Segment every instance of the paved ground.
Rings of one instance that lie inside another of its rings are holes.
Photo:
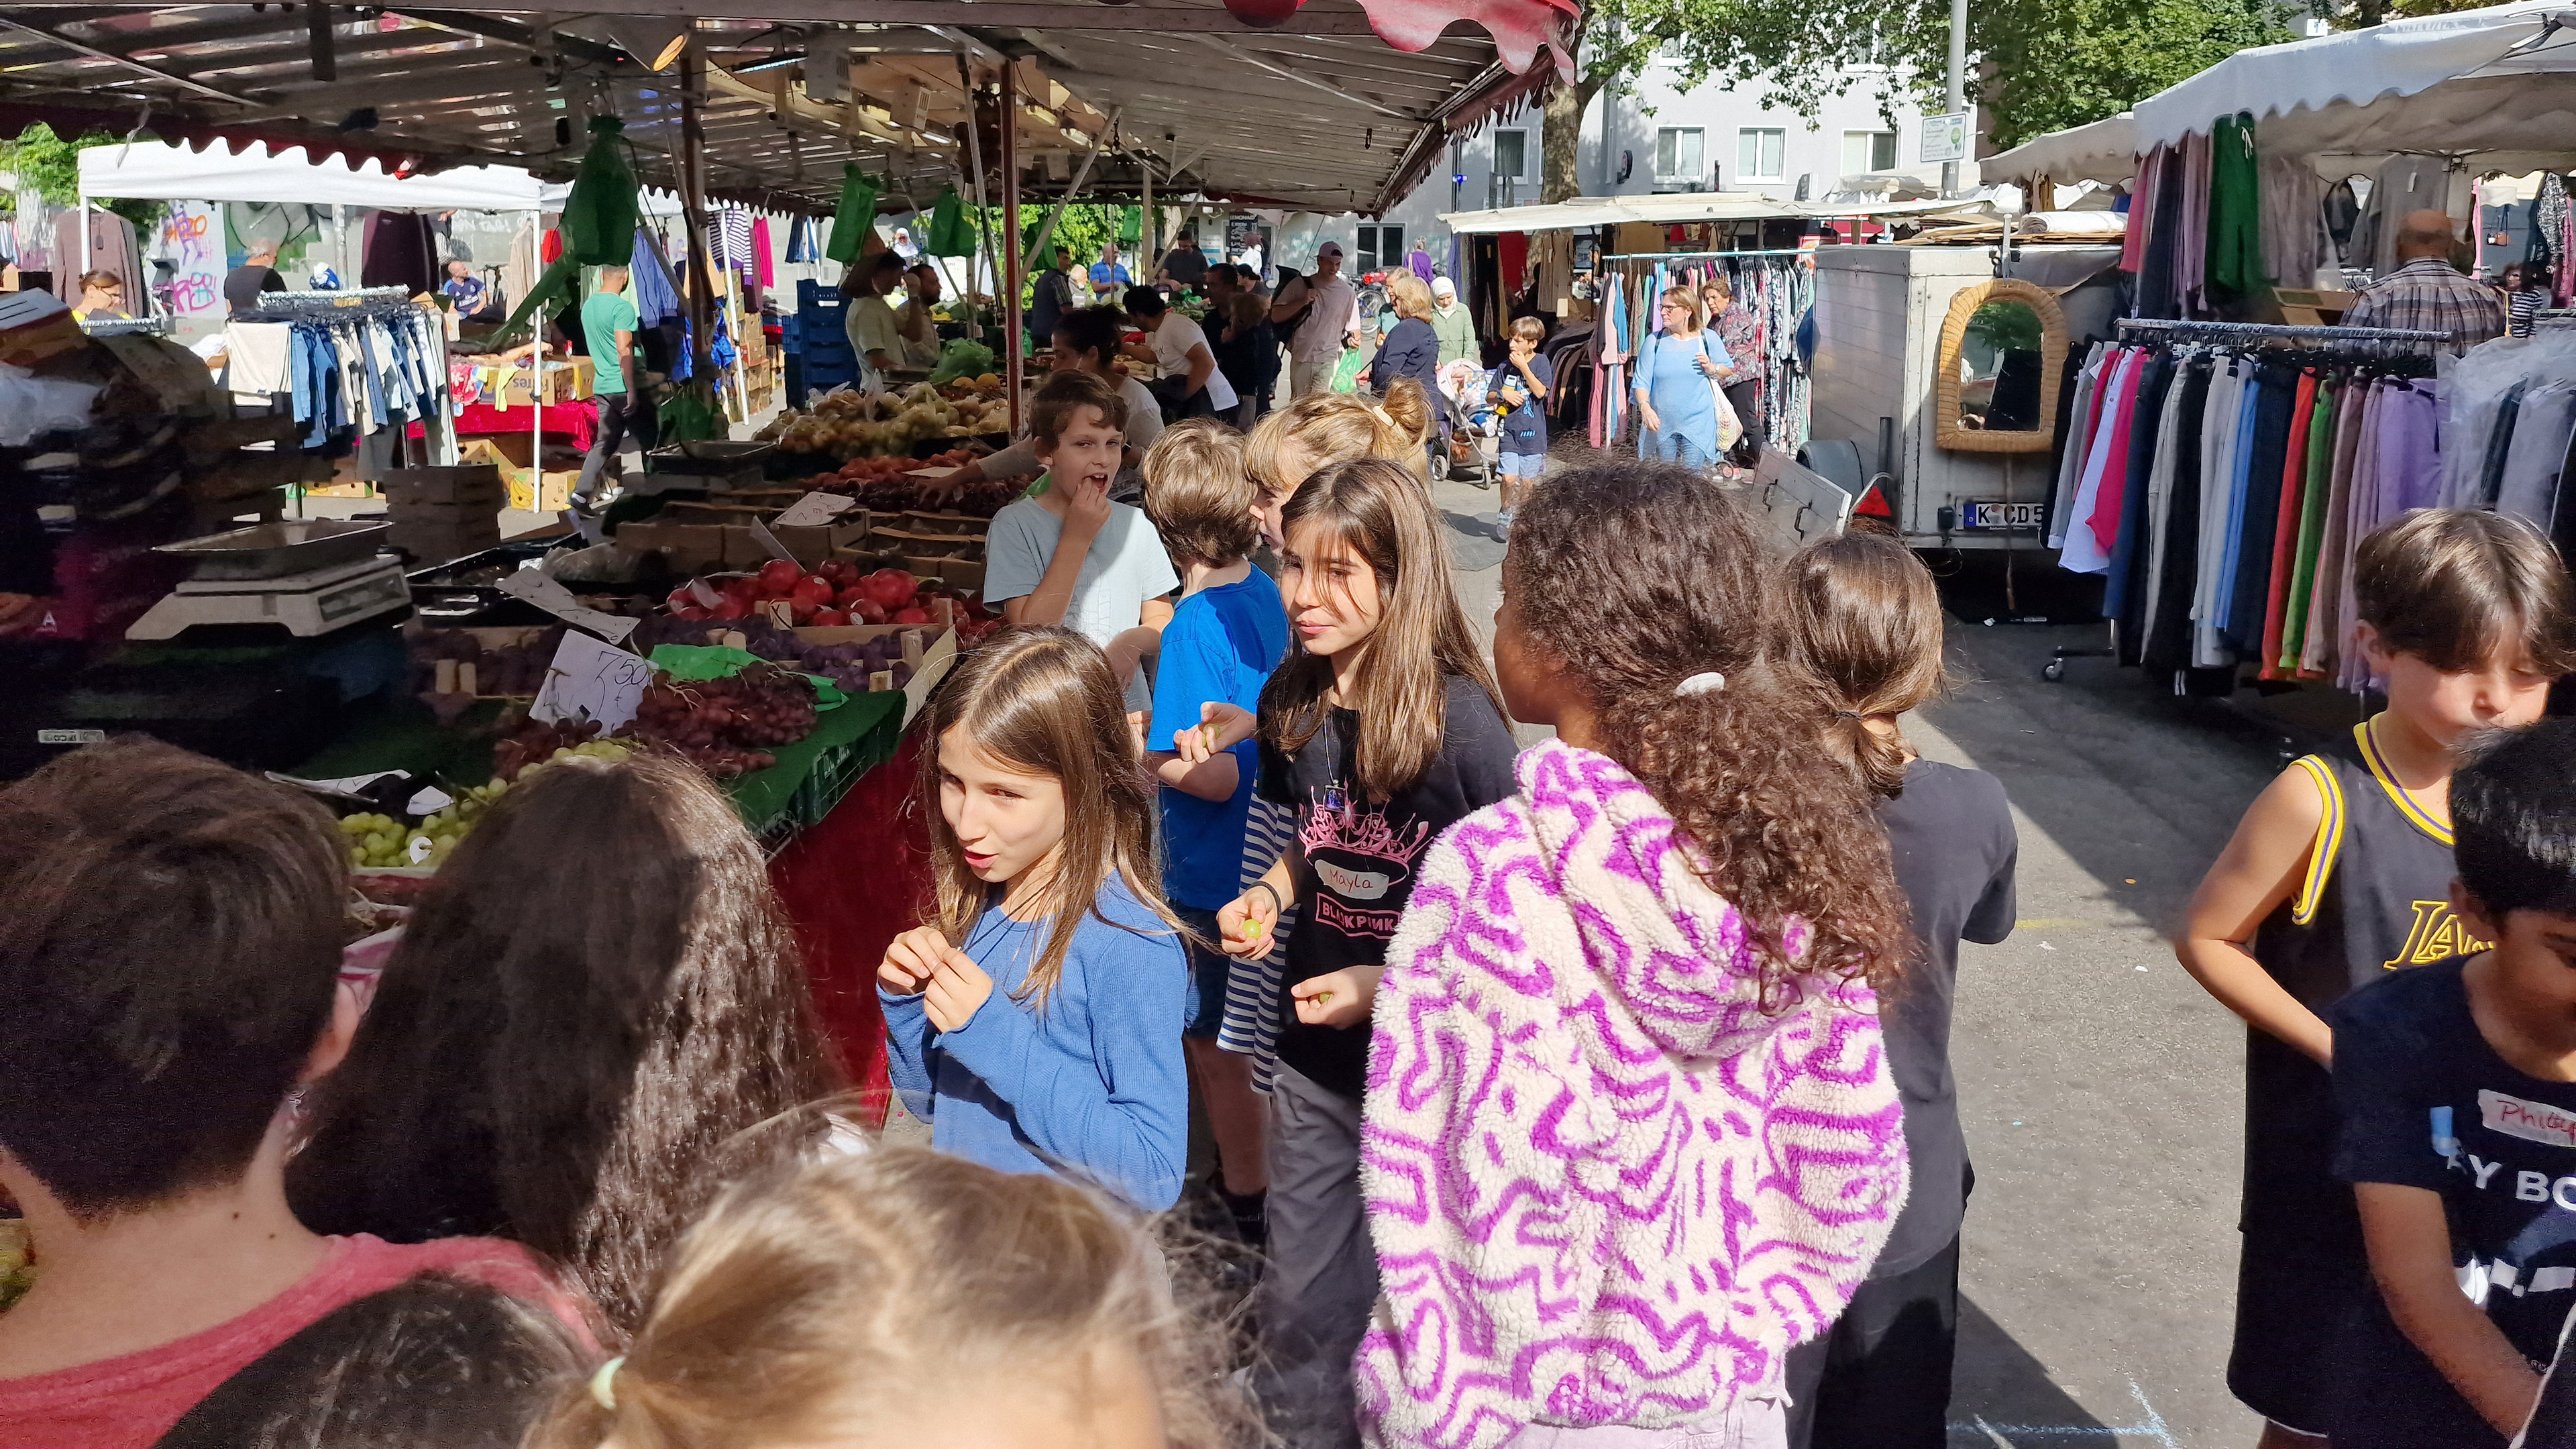
[[[2224,1390],[2236,1247],[2233,1226],[2241,1141],[2241,1030],[2177,966],[2167,940],[2201,872],[2289,748],[2277,731],[2212,702],[2158,697],[2135,671],[2076,659],[2064,684],[2039,678],[2052,646],[2098,644],[2101,627],[1982,622],[2007,616],[1999,568],[1942,561],[1956,692],[1907,723],[1923,753],[2003,777],[2021,826],[2020,927],[2003,945],[1965,948],[1953,1049],[1978,1181],[1967,1223],[1952,1445],[2251,1446],[2258,1425]],[[1450,484],[1437,491],[1461,549],[1460,595],[1479,628],[1489,628],[1500,578],[1483,537],[1492,494]],[[2083,601],[2022,561],[2015,592],[2021,617],[2077,611]]]

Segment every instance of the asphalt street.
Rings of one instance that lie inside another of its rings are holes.
[[[2251,1446],[2259,1424],[2224,1388],[2238,1241],[2234,1228],[2242,1136],[2241,1027],[2176,964],[2169,940],[2195,884],[2246,806],[2294,749],[2279,727],[2241,707],[2156,694],[2137,673],[2097,659],[2072,659],[2060,684],[2040,677],[2053,647],[2099,645],[2101,625],[2000,622],[2086,613],[2083,595],[2018,559],[2010,611],[1995,562],[1936,558],[1947,606],[1952,692],[1905,723],[1924,755],[1986,770],[2004,780],[2020,829],[2018,926],[2002,945],[1963,947],[1953,1053],[1977,1181],[1965,1225],[1960,1344],[1949,1441],[1955,1446]],[[1459,549],[1461,602],[1485,630],[1500,595],[1489,492],[1449,483],[1436,491]]]

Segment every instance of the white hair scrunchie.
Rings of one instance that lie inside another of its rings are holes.
[[[589,1380],[589,1394],[602,1410],[614,1412],[616,1408],[613,1379],[625,1360],[622,1355],[604,1362]]]
[[[1677,697],[1689,697],[1722,691],[1726,684],[1726,676],[1720,672],[1708,671],[1688,676],[1676,686],[1673,694]]]

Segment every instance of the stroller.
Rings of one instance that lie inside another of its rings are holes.
[[[1499,418],[1488,400],[1489,373],[1462,359],[1440,368],[1434,400],[1441,417],[1441,440],[1434,446],[1433,479],[1464,481],[1481,488],[1493,487],[1498,476]]]

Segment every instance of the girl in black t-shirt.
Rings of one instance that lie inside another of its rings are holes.
[[[1485,662],[1452,590],[1450,558],[1426,492],[1412,470],[1370,458],[1319,471],[1284,506],[1281,586],[1297,646],[1263,691],[1259,721],[1263,796],[1294,811],[1297,836],[1268,875],[1218,914],[1226,951],[1249,961],[1267,953],[1283,907],[1301,903],[1306,913],[1288,944],[1287,990],[1270,1113],[1270,1264],[1262,1286],[1263,1368],[1256,1382],[1275,1430],[1299,1449],[1357,1444],[1351,1361],[1379,1287],[1357,1176],[1370,1012],[1386,949],[1413,885],[1413,867],[1432,840],[1455,821],[1511,793],[1514,745]]]

